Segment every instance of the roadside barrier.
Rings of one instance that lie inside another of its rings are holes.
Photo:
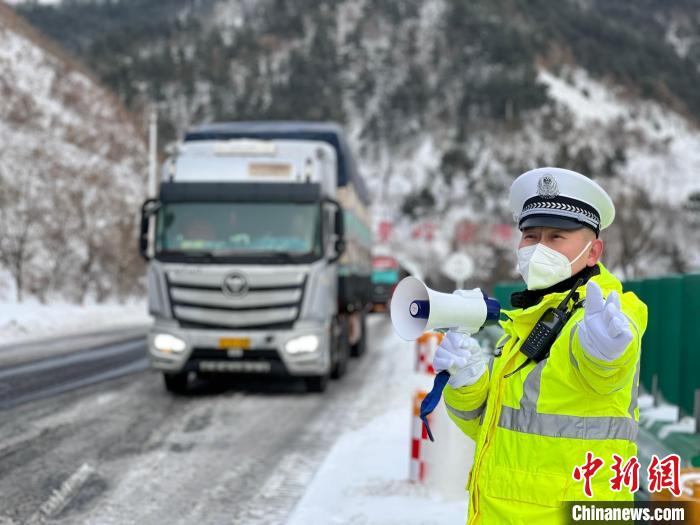
[[[411,451],[409,477],[410,481],[415,482],[423,482],[425,478],[426,464],[421,454],[422,445],[424,441],[428,440],[427,432],[420,418],[420,406],[422,401],[428,393],[424,390],[416,390],[413,396],[413,405],[411,423]],[[431,424],[432,414],[427,419]]]
[[[442,339],[443,335],[437,332],[427,332],[415,341],[416,362],[415,369],[418,389],[413,393],[411,428],[411,451],[409,475],[410,482],[425,484],[446,500],[464,501],[466,497],[465,490],[466,482],[473,458],[474,444],[472,440],[465,436],[449,417],[443,399],[428,418],[436,442],[431,442],[419,417],[421,404],[432,384],[435,373],[432,363],[435,352]]]
[[[434,332],[426,332],[419,337],[415,343],[415,353],[416,357],[415,362],[415,372],[433,375],[435,374],[432,364],[432,361],[436,350],[442,339],[443,335],[442,333]]]

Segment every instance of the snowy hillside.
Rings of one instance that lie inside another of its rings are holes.
[[[584,70],[577,68],[556,75],[544,69],[539,70],[538,79],[546,88],[551,104],[542,110],[531,112],[521,128],[513,131],[504,129],[473,133],[460,147],[472,160],[472,175],[458,173],[449,184],[444,179],[444,152],[448,145],[436,143],[433,136],[427,134],[413,150],[409,148],[389,161],[394,173],[382,191],[386,197],[380,212],[382,218],[399,217],[392,242],[392,248],[401,252],[409,245],[416,257],[435,271],[457,243],[454,234],[460,222],[468,221],[491,233],[489,226],[499,221],[512,223],[507,206],[507,189],[515,175],[533,167],[551,165],[570,167],[595,177],[612,195],[617,205],[617,217],[613,226],[602,235],[607,242],[605,262],[626,277],[692,270],[700,267],[698,229],[700,214],[688,204],[700,194],[700,130],[693,122],[656,102],[629,97],[619,88],[593,79]],[[503,244],[476,236],[465,248],[481,261],[474,282],[488,282],[495,271],[512,269],[511,278],[518,279],[517,274],[508,261],[517,236]],[[438,225],[430,242],[415,237],[415,219],[404,215],[406,194],[421,195],[430,194],[422,220]],[[381,172],[381,166],[365,168],[370,173]]]
[[[536,166],[555,165],[583,171],[609,188],[618,206],[618,220],[608,233],[606,263],[627,277],[693,270],[700,267],[698,224],[700,218],[700,135],[696,115],[700,114],[700,21],[693,3],[686,0],[618,2],[604,0],[518,3],[486,0],[342,0],[320,3],[309,0],[214,0],[207,2],[172,1],[168,6],[154,0],[108,3],[66,3],[56,7],[24,6],[19,11],[91,65],[130,107],[139,109],[156,99],[162,108],[161,135],[175,141],[188,126],[205,121],[278,118],[338,120],[346,125],[360,164],[374,194],[375,224],[387,226],[389,248],[410,258],[435,278],[443,256],[455,249],[465,249],[479,260],[474,281],[483,284],[513,277],[513,221],[505,205],[508,185],[521,172]]]
[[[140,123],[133,121],[117,98],[95,80],[89,72],[40,36],[8,8],[0,4],[0,112],[0,226],[0,300],[31,294],[43,300],[56,296],[79,301],[88,296],[98,300],[111,296],[123,296],[138,291],[141,268],[135,248],[137,210],[144,194],[147,156]]]

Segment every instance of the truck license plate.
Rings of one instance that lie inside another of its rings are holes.
[[[232,349],[240,349],[244,350],[250,348],[250,338],[219,338],[219,349],[227,350]]]

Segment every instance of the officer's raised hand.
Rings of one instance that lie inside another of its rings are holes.
[[[433,361],[433,367],[437,373],[446,369],[450,374],[449,384],[453,389],[474,384],[482,376],[486,369],[486,364],[478,342],[473,338],[465,334],[453,331],[447,331],[436,351]]]
[[[601,288],[594,281],[588,281],[586,289],[586,296],[584,306],[584,319],[579,323],[578,338],[583,347],[591,356],[607,361],[612,361],[621,355],[633,339],[628,319],[620,310],[620,298],[616,291],[610,292],[606,300],[603,299]]]

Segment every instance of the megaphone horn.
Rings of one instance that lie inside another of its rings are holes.
[[[489,298],[478,289],[464,291],[460,294],[443,293],[431,289],[414,276],[405,277],[397,286],[391,300],[391,319],[395,330],[402,339],[413,341],[427,330],[453,328],[470,334],[475,333],[488,321],[497,321],[500,315],[500,305],[497,300]]]

